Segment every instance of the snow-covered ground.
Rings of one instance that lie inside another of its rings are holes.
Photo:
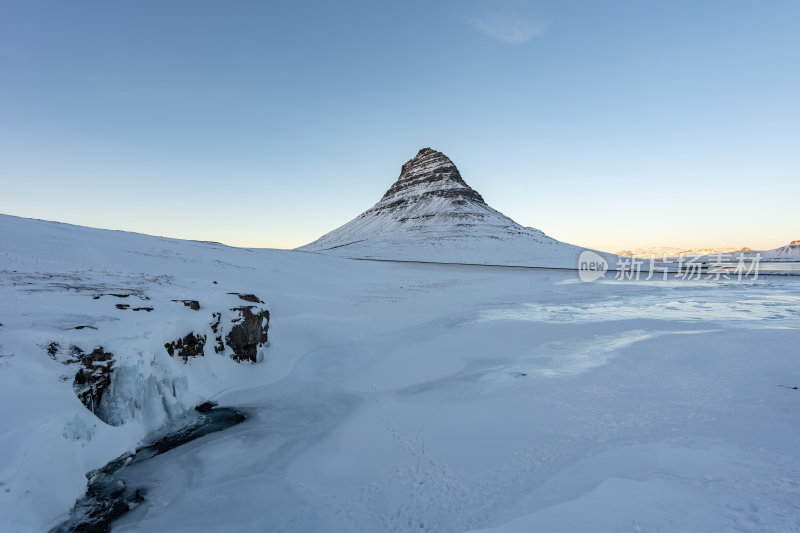
[[[240,249],[0,216],[0,531],[39,531],[57,525],[86,486],[84,474],[130,449],[170,418],[208,398],[247,411],[250,419],[223,432],[211,434],[142,463],[127,473],[129,482],[147,487],[147,501],[114,524],[114,531],[589,531],[800,531],[800,388],[800,308],[800,277],[771,277],[750,281],[580,282],[575,272],[469,266],[366,262],[302,252]],[[167,355],[163,343],[207,326],[212,312],[238,304],[234,292],[258,295],[271,309],[270,343],[259,352],[264,361],[241,364],[207,346],[204,356],[183,360]],[[69,366],[47,354],[50,343],[111,350],[127,370],[115,398],[128,409],[124,424],[112,427],[99,420],[74,395]],[[153,312],[117,309],[117,294],[121,289]],[[173,299],[199,300],[202,310],[193,311]]]

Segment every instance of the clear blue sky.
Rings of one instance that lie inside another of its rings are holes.
[[[372,206],[398,176],[401,164],[426,145],[447,153],[466,179],[493,206],[519,222],[569,242],[611,251],[648,245],[776,247],[800,235],[800,1],[725,1],[527,2],[479,1],[250,2],[162,1],[96,2],[0,1],[0,213],[248,246],[291,247],[308,242]]]

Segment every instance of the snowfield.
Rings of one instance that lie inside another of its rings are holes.
[[[86,474],[179,423],[182,415],[209,398],[247,413],[248,420],[135,465],[124,473],[129,484],[146,488],[146,501],[114,523],[113,531],[293,531],[297,532],[452,531],[531,532],[800,531],[800,284],[798,276],[763,276],[755,281],[613,281],[580,282],[575,271],[359,261],[298,251],[252,250],[0,216],[0,531],[45,531],[62,522],[86,487]],[[238,362],[213,348],[212,314],[241,306],[242,298],[233,293],[256,295],[270,310],[269,343],[258,349],[257,362]],[[88,352],[100,346],[114,355],[112,384],[96,416],[79,400],[72,385],[76,367],[67,360],[71,345]],[[202,355],[184,359],[167,354],[164,344],[193,332],[209,337]],[[197,300],[199,312],[172,300]]]

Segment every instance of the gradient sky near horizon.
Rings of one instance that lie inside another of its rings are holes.
[[[295,2],[201,1],[53,2],[3,0],[0,24],[0,213],[245,246],[289,248],[311,241],[372,206],[399,175],[401,165],[426,145],[446,153],[489,204],[517,221],[568,242],[609,251],[652,246],[748,246],[767,250],[800,237],[800,1],[513,1]]]

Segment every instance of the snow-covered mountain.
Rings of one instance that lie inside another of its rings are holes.
[[[703,255],[703,259],[710,260],[720,257],[730,260],[734,260],[742,256],[747,259],[753,259],[759,256],[761,261],[796,261],[800,260],[800,240],[793,240],[789,244],[774,249],[764,250],[755,250],[748,248],[743,250],[724,253],[716,253]]]
[[[553,239],[537,229],[522,226],[488,205],[479,193],[467,185],[454,163],[444,154],[429,148],[423,148],[410,160],[403,165],[398,179],[375,205],[346,224],[303,246],[299,250],[337,255],[345,257],[459,263],[537,266],[576,268],[582,248]],[[607,254],[610,263],[616,256]]]
[[[762,258],[770,260],[800,260],[800,240],[793,240],[790,244],[774,249],[761,252]]]

